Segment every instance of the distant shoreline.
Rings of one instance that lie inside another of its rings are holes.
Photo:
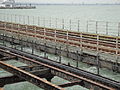
[[[77,6],[86,5],[120,5],[120,3],[114,4],[71,4],[59,3],[61,4],[53,3],[17,3],[15,4],[27,5],[25,4],[38,5],[79,5]]]

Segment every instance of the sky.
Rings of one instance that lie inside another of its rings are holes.
[[[28,2],[41,3],[120,3],[120,0],[14,0],[17,2]]]

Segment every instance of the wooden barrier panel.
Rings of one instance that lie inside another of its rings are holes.
[[[49,28],[41,27],[30,25],[26,25],[13,23],[7,22],[0,22],[0,30],[3,30],[14,33],[18,33],[22,35],[26,35],[28,36],[40,38],[44,38],[44,39],[53,41],[58,42],[64,43],[74,46],[80,46],[82,48],[86,48],[99,51],[115,54],[120,54],[120,37],[116,36],[112,36],[96,34],[88,33],[78,32],[65,30],[61,30]]]

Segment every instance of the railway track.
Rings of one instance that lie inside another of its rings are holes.
[[[64,74],[64,75],[68,75],[68,77],[72,77],[78,80],[81,80],[85,82],[89,83],[93,85],[95,85],[107,90],[119,90],[120,88],[120,82],[113,80],[112,80],[108,78],[103,77],[89,72],[79,69],[77,69],[73,67],[67,66],[63,64],[58,63],[49,59],[48,59],[41,57],[37,57],[39,56],[29,54],[24,52],[9,48],[4,46],[0,46],[0,52],[6,53],[16,57],[24,59],[24,62],[34,63],[35,64],[42,65],[46,67],[51,69],[52,74],[53,74],[68,80],[70,81],[70,78],[62,77],[63,75],[59,74],[59,72]]]
[[[74,46],[78,46],[82,48],[85,48],[95,50],[102,52],[115,54],[119,55],[120,53],[120,37],[116,36],[110,36],[94,34],[78,32],[71,31],[65,30],[67,31],[63,30],[60,30],[48,28],[38,27],[39,26],[26,25],[13,23],[7,22],[2,22],[1,20],[0,25],[0,29],[1,31],[5,31],[18,34],[20,35],[24,35],[38,38],[42,39],[51,40],[49,41],[59,42],[67,44]]]

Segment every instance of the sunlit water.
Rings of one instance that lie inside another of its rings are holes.
[[[20,20],[18,16],[16,20],[15,19],[13,15],[11,19],[10,16],[7,19],[7,14],[5,18],[1,15],[0,20],[10,21],[15,22],[19,22],[24,24],[28,24],[27,17],[28,15],[36,17],[45,17],[50,18],[50,17],[55,18],[59,18],[59,20],[64,19],[80,19],[83,23],[83,21],[92,20],[98,20],[114,22],[119,22],[120,20],[120,6],[118,5],[108,5],[110,6],[105,5],[101,6],[101,5],[96,6],[96,5],[91,6],[93,5],[85,6],[87,5],[81,6],[63,6],[55,5],[46,6],[48,5],[44,5],[42,6],[38,6],[37,9],[23,10],[16,10],[18,9],[12,10],[13,9],[0,10],[0,13],[7,13],[11,14],[24,15],[26,16],[24,20],[24,17],[20,16]],[[18,83],[10,85],[7,85],[3,88],[6,90],[40,90],[38,87],[27,82],[21,82],[23,83]],[[120,81],[120,74],[113,72],[103,68],[104,69],[100,69],[100,74],[103,76],[116,80]],[[90,66],[83,63],[79,62],[79,68],[89,71],[93,73],[96,73],[97,71],[96,67]],[[69,82],[58,77],[56,77],[52,79],[52,83],[59,85],[60,84],[66,83]],[[72,59],[64,57],[62,57],[62,63],[68,64],[69,61],[72,66],[76,66],[76,61],[72,60]],[[20,63],[19,63],[13,60],[14,61],[9,61],[5,62],[16,66],[22,66],[26,64]],[[69,90],[86,90],[86,89],[79,86],[75,86],[67,88]],[[60,57],[51,54],[47,54],[47,56],[51,59],[58,61],[58,58]],[[31,17],[29,24],[34,24],[38,25],[38,18],[36,18],[34,22],[33,23],[32,19]],[[44,52],[36,51],[33,53],[40,56],[44,56]],[[0,69],[0,76],[2,76],[9,75],[5,71],[1,71]],[[27,47],[25,47],[24,50],[25,51],[30,53],[31,51],[31,49]],[[56,25],[60,27],[58,28],[61,28],[61,22]],[[10,47],[11,45],[8,43],[6,44]],[[51,26],[51,27],[55,27],[55,24]],[[84,32],[87,29],[83,29]],[[39,25],[42,26],[43,24],[43,23]],[[111,31],[112,33],[115,31]],[[76,27],[75,31],[77,29]],[[54,24],[54,21],[53,22]],[[10,75],[10,72],[9,74]]]

